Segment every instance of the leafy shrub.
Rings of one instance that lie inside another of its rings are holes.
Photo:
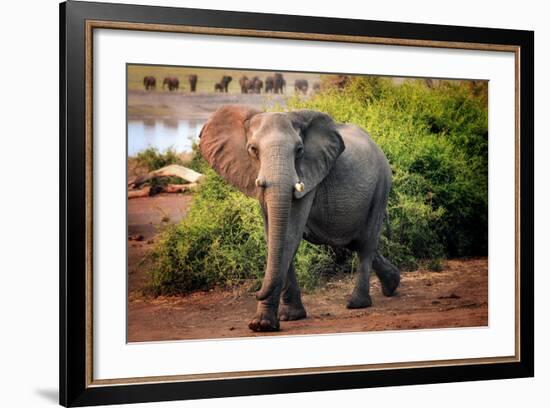
[[[240,283],[245,279],[251,278],[262,271],[265,257],[265,245],[261,217],[256,203],[230,187],[212,170],[208,169],[205,174],[207,178],[193,197],[193,201],[186,218],[176,225],[170,226],[162,233],[153,253],[154,266],[151,275],[151,287],[155,294],[171,294],[198,289],[206,289],[217,284],[230,285]]]
[[[138,153],[136,157],[136,161],[138,165],[145,167],[150,171],[156,170],[171,164],[182,164],[182,162],[176,151],[172,147],[168,148],[163,152],[161,153],[158,149],[153,147],[150,147]]]
[[[307,292],[313,290],[322,284],[331,277],[345,273],[350,273],[355,269],[357,262],[356,258],[351,252],[324,245],[314,245],[304,240],[302,240],[297,252],[294,262],[297,279],[301,289]]]
[[[443,270],[443,262],[442,258],[433,258],[428,261],[427,266],[428,269],[435,272],[439,272]]]
[[[444,81],[433,89],[422,80],[408,80],[398,85],[389,79],[377,77],[354,77],[343,91],[334,90],[318,94],[309,99],[291,98],[289,109],[316,109],[326,112],[339,122],[356,124],[367,130],[389,159],[393,174],[393,184],[388,207],[393,236],[382,241],[382,252],[401,267],[414,266],[413,258],[435,258],[446,256],[483,255],[487,253],[488,147],[488,118],[486,101],[487,83],[474,84],[464,81]]]
[[[185,165],[188,167],[200,173],[206,173],[210,168],[209,164],[206,161],[202,156],[199,147],[197,143],[193,143],[192,148],[192,157],[190,161]]]

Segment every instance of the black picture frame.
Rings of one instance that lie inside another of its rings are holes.
[[[60,5],[60,277],[60,403],[65,406],[78,406],[285,393],[434,383],[527,377],[534,375],[534,32],[528,31],[420,24],[221,11],[68,1]],[[339,36],[350,36],[432,42],[456,42],[464,44],[482,44],[517,47],[519,51],[518,104],[519,119],[518,128],[522,138],[515,164],[519,169],[519,198],[521,206],[517,244],[522,248],[519,260],[519,304],[518,349],[520,357],[517,361],[486,364],[446,365],[393,369],[264,376],[223,379],[93,386],[87,379],[87,308],[90,301],[86,283],[86,208],[87,204],[86,177],[86,103],[86,33],[88,21],[100,21],[201,27]]]

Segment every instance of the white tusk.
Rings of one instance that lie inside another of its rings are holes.
[[[296,183],[294,187],[297,192],[303,192],[305,187],[304,183],[303,182],[300,182]]]
[[[255,181],[255,185],[258,187],[261,187],[261,181],[258,177]]]

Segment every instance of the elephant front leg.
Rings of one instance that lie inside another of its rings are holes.
[[[293,263],[293,259],[302,238],[304,229],[313,200],[314,194],[309,194],[299,200],[294,201],[290,211],[289,223],[290,227],[286,236],[282,262],[286,266],[282,270],[286,272],[281,281],[267,298],[258,302],[257,310],[255,315],[248,325],[251,330],[256,331],[276,331],[280,329],[279,320],[295,320],[306,317],[306,313],[301,300],[301,296],[295,274]],[[264,216],[264,220],[268,247],[272,244],[269,240],[269,236],[268,232],[270,227],[268,218],[264,207],[262,207],[262,212]],[[279,310],[279,305],[281,300],[281,307]]]
[[[280,326],[277,314],[278,306],[279,308],[280,289],[276,289],[267,299],[258,302],[255,316],[249,321],[248,326],[250,329],[256,332],[261,332],[278,331]]]
[[[281,303],[279,309],[279,320],[284,321],[298,320],[305,318],[307,314],[302,302],[300,289],[297,282],[294,265],[291,263],[287,276],[287,280],[283,289],[281,297]]]
[[[256,332],[269,331],[278,331],[280,326],[277,314],[279,303],[281,289],[277,288],[271,296],[262,301],[258,302],[255,316],[248,322],[248,328]],[[264,221],[266,243],[268,240],[268,221],[266,211],[266,209],[263,205],[261,208]]]

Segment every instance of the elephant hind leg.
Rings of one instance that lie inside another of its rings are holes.
[[[370,271],[372,260],[370,254],[359,253],[360,262],[358,268],[356,284],[346,306],[349,309],[364,308],[372,306],[372,301],[369,293],[370,291]]]
[[[377,201],[375,197],[376,205],[372,208],[367,220],[364,238],[359,245],[358,255],[360,263],[359,262],[358,275],[356,285],[347,304],[347,308],[363,308],[371,306],[372,302],[370,295],[370,273],[373,268],[373,262],[376,258],[378,254],[377,249],[383,220],[386,201],[381,199]]]
[[[373,268],[380,281],[382,285],[382,291],[385,296],[392,296],[395,292],[400,283],[400,273],[397,267],[392,264],[381,255],[377,252],[372,263]]]
[[[281,302],[279,308],[279,320],[284,321],[297,320],[305,318],[307,314],[302,302],[300,289],[297,282],[294,265],[292,263],[287,274],[287,279],[281,295]]]

